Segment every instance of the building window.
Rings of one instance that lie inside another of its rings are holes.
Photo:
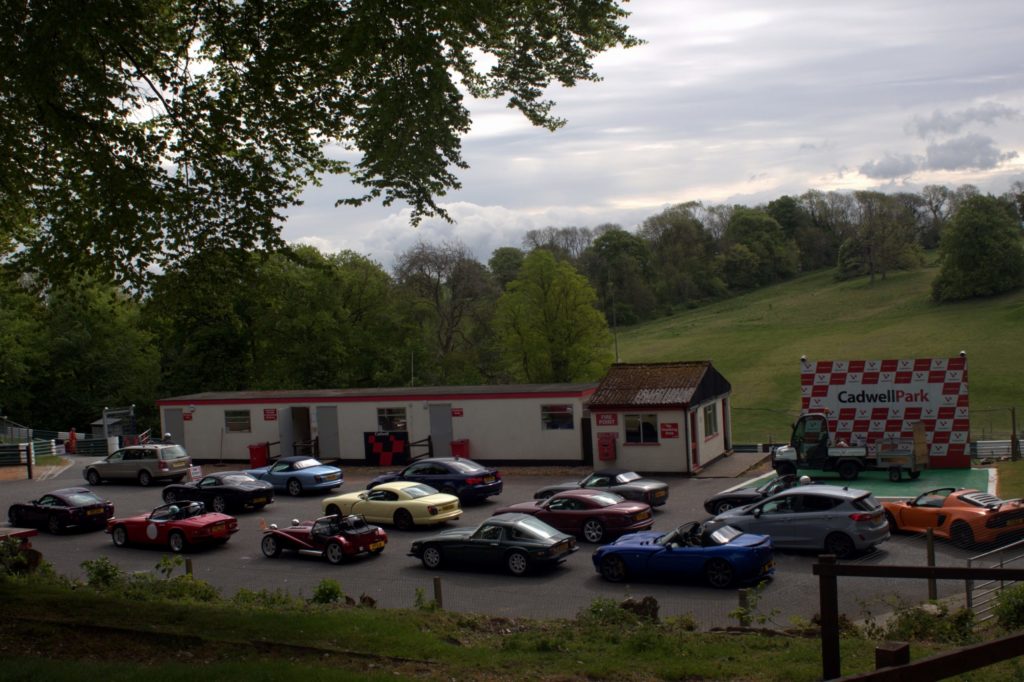
[[[377,428],[378,432],[407,432],[406,408],[378,408],[377,413]]]
[[[704,420],[704,437],[709,438],[717,435],[719,431],[718,420],[717,404],[712,404],[705,407],[703,412]]]
[[[572,405],[541,405],[542,430],[569,430],[574,429],[573,409]]]
[[[658,429],[657,414],[625,414],[625,443],[658,443]]]
[[[249,410],[226,410],[224,414],[225,418],[225,431],[229,433],[246,433],[251,432],[251,418]]]

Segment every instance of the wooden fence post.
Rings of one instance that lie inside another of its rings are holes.
[[[739,605],[738,616],[739,624],[744,627],[749,626],[751,622],[749,592],[749,588],[742,588],[738,590]]]
[[[819,574],[819,592],[821,628],[822,660],[823,679],[827,680],[840,677],[841,671],[837,577],[834,571],[830,570],[836,566],[836,557],[832,555],[822,555],[818,557],[821,570]]]
[[[927,567],[935,567],[935,548],[933,528],[930,527],[926,529]],[[933,576],[927,580],[928,592],[928,596],[929,600],[933,601],[937,600],[937,581]]]
[[[875,653],[875,664],[876,670],[887,667],[905,665],[910,662],[910,647],[909,643],[903,642],[883,642],[876,646]]]
[[[433,579],[434,601],[438,610],[443,610],[442,580],[440,576],[435,576]]]

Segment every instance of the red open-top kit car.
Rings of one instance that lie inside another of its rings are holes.
[[[181,552],[190,546],[205,544],[224,544],[238,529],[237,520],[232,516],[214,512],[206,513],[203,502],[183,502],[176,504],[168,504],[155,508],[151,513],[125,518],[112,518],[108,520],[106,530],[112,537],[114,544],[121,547],[130,543],[167,546],[174,552]]]
[[[378,526],[367,524],[361,515],[332,515],[305,522],[293,521],[291,527],[279,529],[275,524],[265,528],[261,546],[264,556],[275,558],[285,549],[297,552],[307,552],[321,555],[333,564],[340,564],[347,558],[363,553],[378,554],[384,549],[388,539],[385,531]]]

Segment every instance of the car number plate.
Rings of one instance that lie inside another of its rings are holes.
[[[369,549],[372,551],[380,549],[384,547],[386,543],[382,541],[377,541],[369,545]]]
[[[495,480],[494,476],[487,476],[483,479],[485,483],[493,483]]]
[[[212,534],[216,536],[219,535],[224,535],[226,531],[226,525],[223,523],[217,523],[212,528]]]
[[[640,521],[648,519],[651,515],[649,511],[643,511],[645,512],[641,512],[636,515],[636,521]]]
[[[771,570],[775,567],[775,563],[774,560],[772,560],[765,563],[762,568],[762,572],[767,572]]]
[[[97,509],[89,509],[86,513],[91,516],[94,515],[98,515],[102,514],[104,510],[100,508],[95,508]]]
[[[1024,522],[1024,518],[1013,518],[1007,520],[1006,525],[1009,526],[1013,526],[1020,525]]]
[[[654,493],[656,497],[662,497],[666,496],[667,492],[668,491],[662,490],[658,490]]]
[[[260,497],[256,498],[253,498],[252,502],[255,504],[259,504],[266,503],[266,498],[264,497]]]

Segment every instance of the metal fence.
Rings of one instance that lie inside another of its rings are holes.
[[[994,610],[1001,592],[1008,587],[1015,585],[1017,581],[993,580],[976,583],[972,580],[966,580],[966,606],[974,611],[977,623],[981,623],[994,617]],[[991,568],[1010,568],[1024,566],[1024,539],[967,559],[968,568],[976,567]]]

